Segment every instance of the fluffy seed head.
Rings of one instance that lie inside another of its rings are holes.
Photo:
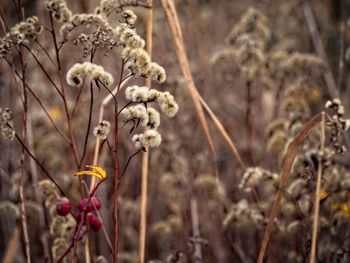
[[[109,134],[111,125],[109,121],[103,120],[94,128],[93,134],[100,139],[103,140],[107,139],[108,135]]]

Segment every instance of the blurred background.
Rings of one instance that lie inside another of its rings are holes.
[[[163,66],[167,73],[166,83],[152,83],[152,87],[173,93],[180,110],[174,119],[163,118],[159,129],[163,139],[161,146],[150,151],[147,221],[146,262],[256,262],[272,202],[278,187],[278,180],[288,144],[307,120],[324,109],[327,100],[339,97],[345,109],[345,117],[349,117],[350,93],[349,71],[350,65],[350,1],[344,0],[248,0],[244,1],[226,0],[177,0],[176,5],[192,74],[198,91],[220,121],[234,143],[247,169],[241,167],[208,115],[207,116],[216,154],[212,153],[198,118],[177,58],[173,41],[160,1],[154,1],[153,60]],[[297,160],[292,172],[267,252],[266,262],[307,262],[309,258],[313,215],[313,198],[316,180],[319,128],[299,149]],[[323,177],[324,194],[331,196],[321,207],[320,230],[318,244],[318,262],[350,262],[349,251],[350,218],[348,185],[342,182],[350,182],[349,157],[347,153],[332,157]],[[20,143],[0,139],[0,256],[3,262],[26,262],[19,214]],[[38,158],[69,194],[73,204],[79,203],[80,197],[78,180],[73,176],[75,171],[74,161],[68,146],[52,127],[37,101],[29,96],[28,124],[28,142]],[[32,258],[32,262],[56,262],[52,250],[62,251],[55,242],[52,219],[45,204],[46,196],[38,185],[45,177],[28,156],[25,167],[24,191]],[[141,174],[141,154],[132,159],[120,188],[120,262],[138,262]],[[32,56],[26,52],[27,81],[48,110],[51,117],[64,132],[68,132],[61,100]],[[113,238],[112,184],[102,184],[97,194],[102,202],[101,214],[107,232],[89,233],[95,262],[112,262],[112,257],[105,237]],[[14,123],[20,135],[22,112],[19,85],[14,69],[3,58],[0,63],[0,107],[12,109]],[[78,150],[82,152],[88,118],[90,93],[67,87],[68,106],[73,107],[76,97],[80,100],[72,119]],[[62,49],[62,70],[65,74],[73,64],[84,61],[82,47],[73,43],[81,32],[93,32],[93,27],[74,32]],[[38,37],[41,47],[33,42],[32,50],[49,74],[55,74],[56,69],[49,61],[44,49],[54,58],[54,48],[48,32]],[[103,65],[116,79],[120,71],[120,48],[109,50],[98,50],[95,63]],[[22,0],[20,4],[25,17],[36,15],[44,26],[49,26],[49,15],[42,1]],[[2,35],[17,22],[17,11],[12,1],[0,0],[3,25]],[[120,149],[121,163],[125,164],[135,150],[128,129],[124,129],[121,135]],[[92,13],[100,1],[77,0],[66,2],[72,13]],[[130,8],[137,14],[136,30],[145,39],[147,8],[138,6]],[[108,148],[103,148],[99,163],[109,174],[113,175],[113,160]],[[92,128],[98,121],[99,107],[107,92],[101,89],[96,95],[93,107]],[[91,134],[87,149],[86,164],[93,162],[94,140]],[[105,112],[106,119],[113,120],[113,108],[110,104]],[[144,85],[144,78],[133,78],[128,84]],[[4,261],[12,246],[16,252],[9,261]],[[14,56],[10,59],[12,65],[19,66],[19,58]],[[121,106],[128,102],[121,95]],[[338,144],[347,145],[342,136]],[[117,24],[118,19],[116,15],[111,22]],[[198,226],[192,219],[198,217]],[[78,252],[84,254],[83,245]]]

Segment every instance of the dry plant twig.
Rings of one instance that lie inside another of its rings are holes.
[[[289,145],[286,153],[282,169],[281,174],[278,190],[276,194],[274,202],[272,206],[267,226],[265,230],[258,258],[258,263],[263,263],[263,261],[269,240],[273,224],[279,210],[285,187],[287,183],[292,167],[294,161],[297,153],[298,147],[303,141],[307,136],[310,130],[318,124],[320,123],[322,115],[319,113],[307,122],[293,140]]]
[[[313,229],[312,240],[311,250],[310,263],[315,263],[316,257],[317,232],[318,230],[319,213],[320,207],[320,198],[321,184],[322,168],[323,170],[322,164],[324,152],[325,144],[325,114],[323,111],[321,114],[321,129],[320,146],[319,159],[317,175],[317,181],[315,194],[314,209]]]
[[[186,80],[188,89],[189,89],[196,111],[203,129],[205,133],[212,152],[215,157],[215,149],[213,141],[211,137],[207,121],[202,107],[200,101],[198,97],[198,92],[195,85],[190,69],[189,62],[187,57],[183,38],[177,14],[173,0],[161,0],[162,6],[164,10],[167,20],[173,39],[175,47],[178,60],[183,74]]]
[[[210,133],[208,125],[202,106],[207,110],[214,123],[218,129],[225,140],[228,144],[234,155],[237,159],[242,169],[245,169],[245,166],[234,144],[228,135],[224,128],[222,124],[213,112],[208,105],[200,95],[196,87],[191,73],[189,64],[181,31],[180,25],[173,0],[161,0],[162,5],[167,19],[170,30],[172,34],[174,43],[176,50],[178,60],[184,76],[188,85],[187,86],[189,90],[198,116],[203,129],[205,133],[214,157],[216,156],[214,144],[212,139]]]
[[[140,225],[139,248],[139,252],[140,262],[143,263],[145,262],[146,232],[147,220],[147,208],[148,186],[148,180],[149,158],[149,148],[143,153],[142,162],[141,194],[140,215]],[[147,5],[151,7],[147,11],[146,37],[146,51],[152,59],[153,35],[153,0],[147,0]],[[149,88],[151,88],[151,80],[146,78],[145,85]]]
[[[4,252],[1,262],[6,263],[10,263],[14,262],[14,259],[17,253],[18,245],[20,241],[20,234],[21,234],[18,226],[16,226],[16,227],[12,233],[11,238],[10,236],[9,241]]]

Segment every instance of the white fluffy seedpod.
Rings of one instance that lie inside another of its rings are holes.
[[[147,110],[143,104],[137,104],[139,105],[132,106],[126,107],[128,108],[123,109],[121,113],[124,119],[128,121],[129,120],[137,119],[141,121],[140,122],[142,126],[146,126],[148,124],[149,120],[149,116],[147,112]]]
[[[108,135],[109,134],[111,125],[109,121],[103,120],[94,128],[93,134],[100,139],[103,140],[107,139]]]
[[[83,80],[82,75],[85,74],[86,69],[84,64],[78,63],[76,63],[71,67],[67,73],[66,77],[67,83],[71,86],[76,86],[78,87],[82,85],[83,84]]]
[[[162,111],[163,112],[169,117],[174,117],[178,111],[179,107],[174,98],[169,92],[163,92],[158,95],[157,101],[159,104]]]
[[[154,147],[158,147],[160,145],[161,141],[161,136],[159,132],[153,129],[152,129],[145,131],[142,138],[142,142],[144,146]]]
[[[149,100],[152,101],[157,101],[159,97],[160,97],[162,93],[155,89],[150,89],[149,92]]]
[[[133,27],[135,25],[137,18],[136,14],[131,10],[126,10],[121,14],[122,18],[126,24],[127,24],[131,27]]]
[[[158,111],[153,108],[149,107],[148,109],[147,107],[148,119],[148,123],[147,125],[153,129],[157,129],[160,124],[160,115]]]
[[[132,140],[134,143],[135,148],[139,149],[143,147],[143,145],[141,141],[141,139],[143,136],[143,134],[135,134],[132,138]]]
[[[163,83],[166,79],[166,74],[165,69],[156,63],[154,62],[152,62],[148,64],[147,69],[147,77],[151,78],[151,79],[160,83]]]
[[[134,56],[135,62],[136,67],[139,72],[143,71],[143,69],[142,68],[146,66],[151,60],[149,55],[145,50],[141,48],[137,48],[136,50],[135,48],[132,54]]]
[[[140,87],[136,88],[132,94],[132,101],[135,102],[147,102],[148,100],[148,96],[149,88],[145,86]]]
[[[137,85],[133,85],[128,87],[127,87],[125,91],[125,93],[126,99],[131,100],[132,100],[133,96],[133,94],[138,87]]]
[[[105,71],[103,67],[89,62],[86,62],[82,63],[77,63],[72,66],[67,73],[66,77],[68,85],[80,87],[83,83],[83,80],[86,76],[91,81],[95,81],[99,80],[102,84],[108,87],[114,82],[113,77],[109,72]]]
[[[332,101],[328,100],[325,105],[325,108],[330,108],[332,105]]]
[[[238,187],[247,191],[251,191],[249,190],[253,187],[255,187],[260,183],[262,176],[263,178],[263,170],[259,167],[248,167],[242,177],[241,181]]]
[[[117,31],[120,32],[120,42],[125,45],[127,46],[128,40],[129,42],[131,38],[132,39],[138,36],[134,29],[128,28],[124,28],[120,30]]]
[[[161,141],[161,136],[159,132],[153,129],[150,129],[141,134],[138,134],[134,135],[132,139],[134,143],[136,148],[147,147],[157,147],[160,145]]]
[[[296,198],[300,196],[303,190],[306,186],[306,181],[300,178],[297,178],[290,184],[287,190],[287,192],[292,196],[290,197]]]

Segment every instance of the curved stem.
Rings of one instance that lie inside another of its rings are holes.
[[[89,117],[87,129],[85,139],[83,151],[79,164],[79,167],[81,167],[82,163],[83,163],[86,152],[88,141],[89,134],[91,126],[92,115],[93,103],[94,96],[93,95],[93,85],[94,84],[90,83],[90,94],[91,92],[90,100],[90,104]]]

